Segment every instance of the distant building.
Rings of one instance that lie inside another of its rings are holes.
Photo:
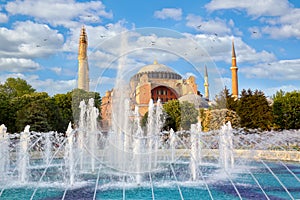
[[[132,76],[128,87],[128,91],[123,91],[128,93],[131,100],[131,107],[138,106],[140,115],[143,116],[148,110],[148,105],[151,98],[155,103],[159,98],[163,104],[164,103],[177,98],[180,101],[187,101],[194,104],[196,108],[208,108],[209,102],[209,88],[207,68],[205,65],[204,82],[204,99],[198,90],[198,87],[195,80],[195,77],[191,76],[185,79],[171,68],[167,66],[154,61],[154,63],[143,67],[134,75]],[[87,52],[88,43],[85,28],[83,25],[81,32],[79,41],[78,62],[78,88],[89,92],[89,70]],[[106,92],[104,97],[102,97],[101,112],[103,126],[110,127],[111,123],[112,107],[112,101],[114,94],[114,89]],[[237,99],[238,97],[238,78],[237,74],[238,68],[236,64],[236,57],[234,43],[232,40],[232,64],[231,68],[232,76],[232,96]]]
[[[164,103],[174,99],[178,99],[180,101],[187,101],[193,103],[197,108],[201,107],[208,108],[208,99],[204,99],[198,90],[198,87],[195,81],[195,77],[191,76],[186,79],[184,79],[177,73],[174,70],[167,66],[154,61],[154,63],[143,67],[134,75],[131,77],[129,85],[130,85],[129,89],[130,91],[129,95],[133,106],[138,106],[140,115],[143,116],[148,110],[148,105],[151,98],[155,104],[159,98],[163,104]],[[101,108],[103,125],[104,123],[107,127],[111,125],[110,118],[111,120],[111,108],[114,90],[110,90],[112,91],[107,91],[104,97],[102,97],[102,106]]]

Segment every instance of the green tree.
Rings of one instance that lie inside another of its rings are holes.
[[[164,112],[166,113],[166,118],[164,126],[164,129],[168,129],[167,130],[172,128],[175,132],[176,131],[180,129],[181,115],[181,113],[180,104],[178,100],[173,100],[169,101],[163,105]]]
[[[15,132],[16,130],[15,125],[16,113],[17,109],[15,106],[19,107],[19,105],[13,105],[11,102],[14,98],[22,97],[20,96],[27,94],[31,94],[35,91],[25,80],[18,78],[8,78],[4,84],[0,84],[0,123],[2,123],[6,125],[8,129],[9,132]]]
[[[47,115],[48,111],[46,107],[41,104],[41,102],[31,102],[23,108],[21,110],[17,111],[16,126],[18,131],[19,131],[23,130],[26,125],[30,125],[30,130],[32,131],[36,131],[45,132],[51,130],[52,128],[48,121],[48,117]]]
[[[5,124],[7,127],[7,119],[10,111],[9,100],[8,96],[4,93],[0,92],[0,125],[3,124]]]
[[[259,128],[263,130],[271,130],[273,118],[271,106],[269,106],[267,99],[262,91],[255,90],[255,92],[251,91],[251,89],[246,90],[244,89],[241,93],[241,97],[238,101],[237,112],[240,118],[241,127],[250,128]]]
[[[72,108],[74,123],[77,124],[79,119],[80,110],[79,106],[81,101],[84,100],[87,105],[89,99],[92,98],[94,99],[94,106],[99,109],[99,112],[101,112],[100,108],[101,102],[101,98],[99,93],[95,92],[88,92],[81,89],[74,89],[72,92]],[[100,117],[99,115],[99,119],[100,121]]]
[[[185,130],[189,130],[191,125],[197,123],[198,119],[199,111],[198,112],[194,105],[195,104],[190,103],[186,101],[184,101],[180,103],[181,113],[181,128]]]
[[[273,104],[272,108],[274,117],[274,123],[281,129],[299,129],[300,127],[300,91],[296,91],[288,92],[286,93],[281,90],[280,89],[273,97]]]
[[[59,107],[56,105],[54,100],[45,92],[35,93],[23,95],[24,96],[14,98],[11,103],[15,109],[15,131],[22,131],[26,125],[30,125],[32,130],[36,131],[40,131],[40,132],[53,130],[54,131],[61,131],[66,129],[66,126],[64,127],[61,126],[62,117],[59,111]]]
[[[72,101],[72,92],[68,92],[65,94],[57,94],[53,96],[53,99],[58,108],[58,112],[59,112],[61,117],[61,121],[59,125],[58,124],[58,128],[60,131],[65,130],[68,125],[69,122],[73,122],[75,120],[73,120]]]
[[[237,102],[232,96],[226,86],[218,95],[216,95],[215,99],[215,103],[212,107],[212,109],[222,109],[226,108],[230,110],[236,111],[237,103]]]
[[[167,130],[171,128],[175,131],[179,130],[181,128],[185,130],[186,130],[190,129],[190,125],[195,123],[197,122],[198,112],[196,108],[195,108],[193,104],[185,101],[181,103],[177,100],[172,100],[170,101],[169,101],[163,105],[164,112],[166,113],[166,118],[164,126],[164,129],[168,129]]]
[[[18,97],[19,97],[25,94],[30,94],[36,91],[32,87],[32,86],[27,83],[26,80],[24,80],[20,78],[8,78],[4,84],[2,85],[0,85],[0,93],[4,93],[8,95],[9,98]]]

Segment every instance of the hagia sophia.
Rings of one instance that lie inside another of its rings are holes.
[[[194,104],[196,108],[209,108],[209,88],[207,68],[204,66],[205,70],[204,77],[204,96],[199,92],[195,77],[191,76],[185,79],[171,68],[163,64],[159,63],[155,60],[152,64],[147,65],[143,67],[135,74],[131,77],[129,85],[130,87],[130,99],[133,106],[138,106],[140,115],[143,116],[147,111],[150,99],[153,99],[154,103],[159,99],[164,103],[177,98],[180,102],[187,101]],[[79,41],[78,64],[78,88],[89,92],[89,70],[87,54],[88,41],[87,40],[87,35],[84,27],[82,27]],[[111,109],[114,90],[113,89],[106,92],[105,96],[102,96],[101,114],[103,126],[108,127],[111,125]],[[232,41],[232,65],[230,69],[232,73],[232,95],[234,98],[238,98],[238,79],[237,74],[238,68],[236,64],[236,57],[234,44]]]

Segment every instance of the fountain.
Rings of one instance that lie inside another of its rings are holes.
[[[290,199],[300,198],[300,158],[299,151],[295,151],[292,146],[299,143],[299,131],[266,132],[246,134],[241,130],[232,129],[230,123],[224,124],[219,131],[202,132],[200,124],[193,124],[190,131],[182,131],[174,132],[173,130],[161,132],[162,111],[160,102],[154,104],[151,100],[149,107],[148,126],[144,131],[140,125],[140,118],[137,106],[133,111],[129,109],[128,101],[123,101],[124,113],[122,126],[112,130],[106,136],[99,131],[97,124],[98,111],[93,105],[93,99],[87,103],[81,102],[80,106],[81,110],[79,128],[73,129],[70,123],[65,134],[56,132],[38,133],[30,131],[27,125],[21,134],[8,134],[4,125],[0,125],[0,168],[1,172],[0,185],[0,197],[6,199],[13,199],[17,197],[23,199],[75,199],[79,198],[90,199],[142,199],[146,198],[159,199],[167,198],[174,199],[193,199],[197,197],[205,199],[271,199],[275,198]],[[167,136],[167,140],[161,139]]]
[[[19,146],[18,159],[18,174],[19,180],[20,182],[24,182],[27,181],[27,166],[29,161],[28,148],[29,136],[29,132],[30,126],[28,125],[24,128],[24,132],[21,133]]]
[[[0,127],[0,174],[2,174],[0,181],[4,181],[6,180],[6,176],[9,165],[9,155],[8,157],[9,151],[8,152],[9,144],[9,140],[8,136],[7,129],[3,123]]]
[[[226,170],[227,170],[234,167],[234,163],[233,146],[233,140],[232,142],[233,136],[231,124],[229,121],[228,123],[223,126],[222,126],[220,134],[219,145],[219,151],[220,155],[219,160],[221,166]]]

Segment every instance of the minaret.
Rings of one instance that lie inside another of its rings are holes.
[[[235,100],[238,99],[238,73],[237,75],[238,68],[236,64],[236,57],[234,45],[234,43],[232,40],[232,65],[230,69],[231,69],[232,75],[232,96]]]
[[[87,50],[88,44],[87,37],[84,25],[81,30],[81,32],[79,42],[78,61],[78,88],[87,91],[89,91],[89,71],[87,55]]]
[[[204,96],[207,101],[209,101],[209,88],[208,77],[207,68],[205,64],[205,71],[204,82],[205,92],[205,96]]]

